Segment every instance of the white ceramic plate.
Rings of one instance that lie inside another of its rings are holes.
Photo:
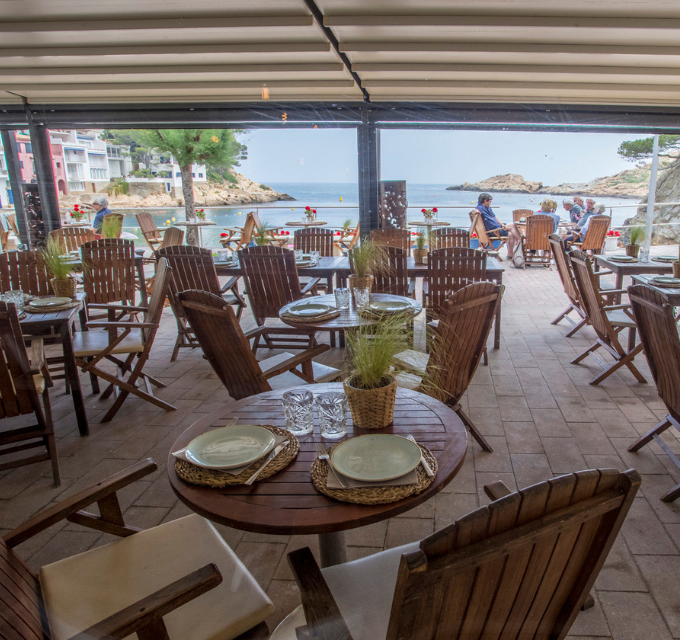
[[[671,285],[676,286],[680,285],[680,279],[669,276],[658,276],[652,279],[653,284],[662,285]]]
[[[325,304],[308,302],[296,305],[288,309],[288,313],[295,316],[302,317],[311,317],[324,315],[330,311],[331,307]]]
[[[398,478],[410,472],[419,464],[421,457],[421,451],[417,444],[403,437],[387,434],[373,434],[360,436],[347,440],[334,449],[331,459],[332,466],[344,476],[361,481],[384,481]]]
[[[386,300],[374,300],[369,303],[369,308],[376,311],[391,312],[403,311],[411,309],[412,305],[405,301],[398,300],[394,301]]]
[[[612,261],[619,262],[637,262],[637,258],[636,258],[629,256],[619,255],[615,255],[613,256],[609,256],[608,259]]]
[[[668,262],[674,262],[678,260],[678,256],[665,255],[661,255],[659,256],[655,256],[651,258],[651,259],[655,261]]]
[[[33,300],[29,303],[31,307],[38,308],[48,308],[64,306],[73,302],[72,298],[62,297],[55,297],[51,298],[45,298],[37,299]]]
[[[275,437],[270,431],[260,426],[248,425],[239,425],[220,428],[209,431],[194,439],[187,447],[185,453],[186,459],[198,466],[214,469],[230,469],[249,464],[259,459],[270,451],[274,447]]]

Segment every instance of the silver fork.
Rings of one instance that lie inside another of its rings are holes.
[[[420,463],[425,471],[426,475],[430,477],[434,477],[435,475],[434,471],[433,471],[421,450],[421,456]],[[407,435],[407,439],[411,440],[414,444],[418,444],[417,443],[413,435]]]
[[[330,456],[325,447],[322,443],[316,443],[315,446],[317,458],[321,460],[325,460],[328,464],[329,470],[337,479],[343,488],[347,488],[347,486],[340,474],[335,472],[333,468],[330,463]]]

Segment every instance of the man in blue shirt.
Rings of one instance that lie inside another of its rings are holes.
[[[104,216],[111,213],[110,209],[108,209],[108,200],[104,197],[96,197],[91,205],[94,209],[96,213],[92,226],[96,234],[101,234],[101,229]]]
[[[581,219],[583,209],[577,204],[572,200],[564,200],[563,205],[565,210],[569,211],[570,215],[570,223],[576,223]]]
[[[486,231],[496,231],[499,236],[504,237],[508,237],[507,248],[508,252],[507,257],[511,260],[514,255],[515,247],[518,246],[521,240],[521,235],[515,224],[504,224],[496,217],[491,208],[492,196],[487,193],[483,193],[478,196],[478,203],[475,208],[480,212]]]

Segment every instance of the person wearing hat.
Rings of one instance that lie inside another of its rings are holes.
[[[487,193],[481,193],[478,197],[478,203],[475,208],[480,212],[486,231],[497,231],[498,235],[504,237],[508,237],[507,248],[509,260],[514,256],[515,248],[521,242],[521,235],[515,224],[504,224],[496,217],[491,208],[492,196]]]
[[[96,213],[92,226],[96,234],[100,234],[104,216],[111,213],[110,209],[108,209],[108,200],[104,197],[98,197],[93,200],[92,205]]]

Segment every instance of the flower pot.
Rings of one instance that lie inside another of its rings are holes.
[[[425,263],[424,260],[428,253],[428,249],[413,249],[413,255],[415,263],[421,265]]]
[[[65,279],[61,279],[51,278],[50,283],[56,297],[67,297],[75,299],[76,295],[76,280],[70,276]]]
[[[605,252],[609,252],[617,250],[618,238],[611,236],[607,236],[605,239]]]
[[[354,426],[364,429],[380,429],[392,424],[396,396],[397,384],[396,379],[388,375],[385,379],[385,385],[374,389],[362,389],[352,385],[353,379],[348,377],[343,383],[344,390],[350,407]]]
[[[626,255],[637,258],[640,249],[640,245],[634,244],[629,244],[625,246],[625,249]]]
[[[352,296],[352,300],[354,300],[354,288],[367,288],[372,291],[372,289],[374,278],[372,275],[362,277],[354,275],[350,275],[348,278],[349,286]]]

